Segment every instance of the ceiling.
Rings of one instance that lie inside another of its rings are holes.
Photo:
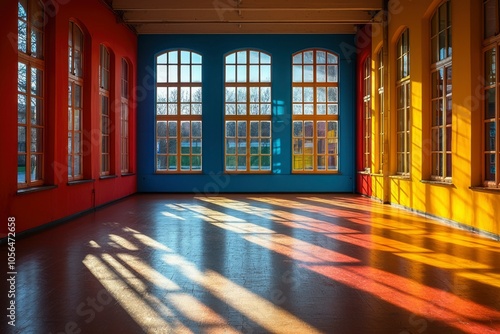
[[[317,33],[322,34],[355,33],[356,26],[370,22],[375,13],[382,9],[383,0],[180,0],[103,0],[108,3],[124,22],[131,27],[139,34],[184,34],[237,33],[241,34],[254,33]]]

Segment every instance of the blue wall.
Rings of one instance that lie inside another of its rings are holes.
[[[354,35],[141,35],[138,41],[138,87],[137,92],[138,110],[137,117],[138,131],[137,154],[138,192],[193,192],[198,193],[241,192],[353,192],[355,188],[355,59],[344,57],[344,50],[354,50]],[[224,174],[224,152],[223,109],[224,89],[223,72],[224,55],[229,52],[247,48],[258,49],[272,55],[273,139],[272,174]],[[339,173],[331,175],[308,175],[291,173],[291,65],[292,54],[308,48],[325,48],[340,55],[339,150]],[[203,55],[203,97],[203,173],[183,175],[179,174],[155,174],[155,59],[156,55],[170,49],[188,49]]]

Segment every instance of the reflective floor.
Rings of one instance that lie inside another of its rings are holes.
[[[363,333],[500,333],[500,243],[463,231],[355,195],[243,194],[212,197],[187,195],[139,194],[44,232],[17,241],[16,328],[10,327],[5,320],[0,323],[1,333]],[[2,280],[2,291],[8,291],[7,281]],[[4,292],[2,309],[6,311],[7,303]],[[6,254],[6,246],[1,246],[2,253]]]

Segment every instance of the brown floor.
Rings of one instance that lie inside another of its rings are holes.
[[[215,197],[184,195],[145,194],[136,195],[60,226],[17,241],[16,330],[1,321],[0,332],[31,333],[368,333],[500,333],[500,243],[449,227],[415,215],[353,195],[222,195]],[[5,279],[1,291],[8,291]]]

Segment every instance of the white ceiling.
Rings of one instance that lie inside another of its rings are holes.
[[[354,33],[357,25],[368,23],[376,12],[382,9],[383,0],[231,0],[104,0],[117,12],[124,22],[135,29],[138,34],[193,34],[226,33],[315,33],[325,34],[346,33]]]

